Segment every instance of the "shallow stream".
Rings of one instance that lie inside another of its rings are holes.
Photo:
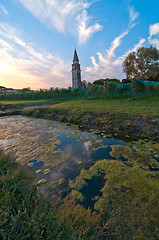
[[[82,131],[78,127],[69,125],[62,123],[46,120],[29,118],[21,116],[12,116],[8,117],[0,117],[0,149],[2,149],[6,152],[15,157],[20,164],[27,166],[28,169],[33,171],[36,177],[35,184],[37,184],[41,178],[46,180],[46,184],[39,186],[39,190],[44,194],[47,194],[47,187],[52,181],[60,179],[73,179],[80,173],[81,169],[85,168],[87,169],[95,163],[96,161],[107,158],[111,159],[110,153],[112,149],[111,146],[116,145],[128,145],[123,141],[108,137],[105,132],[101,135],[97,135],[98,131],[94,131],[90,132]]]

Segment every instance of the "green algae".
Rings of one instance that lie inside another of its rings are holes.
[[[81,195],[81,191],[87,184],[86,179],[91,179],[95,176],[101,175],[105,180],[104,188],[100,189],[102,196],[100,197],[97,195],[93,197],[94,203],[94,209],[101,214],[103,218],[111,221],[110,228],[109,230],[114,234],[120,239],[124,236],[128,239],[132,239],[132,236],[138,236],[138,239],[148,239],[147,236],[155,236],[151,239],[157,238],[157,230],[159,226],[158,221],[159,207],[158,198],[159,194],[158,177],[155,172],[150,172],[135,166],[130,167],[123,162],[116,160],[112,160],[104,159],[96,163],[88,170],[82,170],[80,174],[74,181],[70,181],[70,186],[72,189],[70,196],[78,202],[82,203],[84,199],[87,200],[85,195]]]
[[[82,165],[83,163],[84,162],[80,161],[79,160],[78,165]]]
[[[3,121],[3,125],[1,127],[1,134],[4,134],[5,141],[8,141],[14,139],[14,141],[10,143],[6,144],[5,148],[4,150],[15,157],[19,163],[24,164],[33,160],[37,160],[37,162],[43,161],[46,166],[50,166],[54,167],[66,161],[71,157],[71,153],[65,153],[64,151],[56,150],[57,146],[60,144],[60,140],[58,138],[58,134],[52,131],[52,124],[47,122],[43,120],[38,120],[30,119],[18,116],[14,117],[14,121],[10,121],[11,118],[6,118],[6,121]],[[59,131],[60,133],[60,128]],[[4,133],[5,130],[5,135]]]
[[[42,172],[46,175],[50,173],[52,171],[48,168],[46,169]]]
[[[101,148],[106,148],[102,141],[100,136],[96,134],[101,132],[95,129],[95,133],[87,134],[81,134],[81,131],[75,126],[68,126],[65,124],[43,120],[32,119],[19,116],[14,117],[7,117],[1,126],[1,130],[2,134],[6,131],[5,138],[5,145],[4,150],[8,153],[14,156],[20,164],[26,164],[34,159],[38,162],[44,162],[44,166],[50,166],[55,167],[66,161],[71,158],[71,154],[60,150],[58,147],[60,145],[60,141],[58,138],[59,134],[64,133],[66,137],[74,136],[77,141],[83,142],[86,147],[93,151],[96,151]],[[6,139],[8,135],[8,141]]]
[[[156,160],[155,158],[156,154],[155,153],[159,147],[159,145],[156,141],[156,143],[154,143],[151,141],[146,142],[142,140],[141,140],[130,146],[115,145],[111,146],[112,150],[110,153],[111,156],[116,159],[125,161],[126,163],[126,164],[144,168],[145,170],[149,170],[149,166],[153,166],[153,168],[159,168],[159,164]]]
[[[74,189],[71,193],[71,197],[77,201],[82,201],[83,200],[83,196],[79,191],[75,190]]]
[[[152,239],[158,238],[157,230],[159,227],[158,221],[159,209],[159,203],[158,199],[159,195],[159,187],[158,183],[159,177],[159,164],[158,160],[159,154],[159,143],[148,140],[140,140],[136,142],[134,141],[125,146],[121,145],[112,145],[110,155],[113,159],[112,160],[108,159],[100,160],[87,170],[81,170],[80,175],[76,177],[76,179],[70,181],[69,185],[72,190],[69,196],[82,204],[88,201],[88,196],[83,193],[83,189],[88,188],[89,180],[93,180],[94,177],[101,176],[105,180],[105,184],[100,190],[102,196],[96,195],[90,200],[94,202],[93,208],[102,215],[102,217],[110,220],[110,232],[116,235],[118,239],[122,239],[123,235],[128,239],[132,239],[132,235],[138,239],[148,239],[148,236],[153,236]]]
[[[103,141],[104,140],[98,139],[97,138],[96,143],[102,143]]]
[[[54,191],[58,191],[56,190],[60,191],[61,189],[65,184],[66,180],[63,178],[59,178],[61,179],[53,180],[49,185],[49,189],[53,190]]]
[[[41,185],[46,183],[48,181],[46,179],[42,179],[38,181],[37,184],[37,185]]]

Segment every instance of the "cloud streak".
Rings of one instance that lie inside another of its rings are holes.
[[[97,62],[94,56],[91,57],[92,67],[87,67],[86,70],[86,78],[89,80],[103,78],[109,77],[112,78],[120,78],[120,79],[124,77],[124,75],[122,72],[122,64],[127,54],[132,51],[136,51],[137,49],[143,45],[146,40],[144,39],[140,39],[140,41],[135,45],[134,46],[132,50],[128,50],[126,53],[119,57],[116,57],[115,52],[118,47],[122,44],[122,40],[128,35],[131,29],[135,27],[136,23],[135,21],[139,16],[139,11],[138,13],[132,5],[131,7],[129,7],[129,19],[128,29],[115,38],[111,43],[109,49],[106,49],[106,53],[103,53],[97,52],[98,60]]]
[[[132,23],[139,17],[140,13],[135,10],[134,6],[130,6],[129,9],[130,25]]]
[[[67,87],[71,85],[70,78],[70,63],[66,63],[61,59],[44,50],[38,50],[33,47],[31,43],[27,43],[21,36],[22,34],[14,28],[7,24],[2,24],[1,22],[0,27],[0,68],[1,84],[7,87],[22,88],[28,86],[34,89],[56,87]]]
[[[7,14],[8,16],[8,11],[7,10],[4,6],[0,4],[0,15],[6,16]]]
[[[86,10],[83,10],[82,14],[80,14],[77,16],[78,22],[78,39],[80,44],[83,44],[87,42],[87,41],[93,34],[94,33],[98,31],[102,30],[102,26],[101,25],[97,23],[88,27],[88,23],[90,19],[90,16],[89,18]]]
[[[124,32],[113,40],[111,44],[111,46],[109,50],[105,50],[107,51],[107,58],[109,58],[109,59],[113,57],[114,57],[114,53],[116,48],[120,46],[121,43],[123,38],[127,35],[129,31],[128,30]]]
[[[134,45],[134,47],[130,50],[129,50],[124,54],[121,56],[117,58],[116,57],[114,54],[110,56],[107,54],[105,54],[105,55],[98,52],[97,54],[98,58],[98,64],[95,58],[93,56],[91,57],[92,67],[88,67],[85,69],[86,73],[86,74],[85,78],[89,81],[90,81],[101,78],[116,78],[120,79],[124,78],[124,75],[122,71],[122,65],[125,58],[130,52],[135,51],[145,43],[146,39],[140,39],[138,43]]]
[[[35,17],[46,25],[55,29],[59,32],[62,33],[66,33],[68,32],[73,35],[78,37],[79,44],[85,44],[92,35],[96,32],[102,30],[102,26],[100,24],[96,23],[92,24],[91,18],[88,14],[87,10],[93,3],[93,1],[89,2],[86,0],[31,0],[19,0],[20,3]]]

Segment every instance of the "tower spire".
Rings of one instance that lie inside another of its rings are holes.
[[[75,49],[73,58],[72,71],[72,87],[75,88],[81,88],[81,73],[79,61],[77,53],[76,48]]]
[[[78,62],[79,62],[78,56],[77,53],[76,48],[75,48],[73,60],[73,63]]]

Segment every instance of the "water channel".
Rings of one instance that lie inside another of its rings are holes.
[[[110,153],[112,145],[127,145],[125,141],[107,137],[106,133],[103,133],[102,136],[94,132],[81,131],[78,127],[48,120],[37,119],[20,116],[12,116],[8,117],[0,117],[0,148],[11,155],[14,156],[19,164],[24,165],[30,170],[32,170],[36,177],[34,183],[37,184],[40,179],[46,179],[46,184],[39,186],[39,190],[44,194],[47,194],[47,187],[53,180],[62,179],[73,179],[80,174],[81,169],[85,168],[87,169],[95,163],[96,161],[107,158],[111,159]]]

